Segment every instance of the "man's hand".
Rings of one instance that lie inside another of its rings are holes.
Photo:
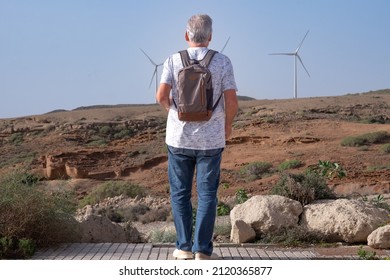
[[[170,107],[170,101],[169,96],[171,89],[171,85],[163,83],[161,83],[156,94],[156,99],[158,103],[168,111],[169,111]]]
[[[238,110],[238,102],[236,92],[234,89],[230,89],[232,90],[228,90],[224,91],[225,109],[225,138],[227,139],[231,136],[232,132],[232,126],[234,118]]]

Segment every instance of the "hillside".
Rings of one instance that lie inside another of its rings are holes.
[[[233,136],[227,143],[223,158],[222,185],[220,189],[220,197],[231,196],[239,189],[243,189],[252,195],[268,193],[279,178],[278,166],[288,160],[297,160],[302,164],[289,172],[301,172],[309,166],[316,165],[319,160],[337,162],[345,169],[347,176],[342,179],[334,179],[328,182],[339,195],[355,195],[384,194],[390,192],[390,154],[382,149],[386,143],[390,143],[390,139],[385,137],[377,143],[367,143],[358,147],[341,145],[342,140],[348,137],[384,131],[390,134],[390,89],[360,94],[349,94],[344,96],[307,98],[279,100],[239,100],[240,111],[235,121]],[[146,105],[96,106],[92,108],[81,108],[71,111],[58,110],[45,114],[12,119],[0,119],[0,172],[8,172],[17,167],[23,166],[43,178],[41,185],[74,190],[81,199],[101,181],[114,180],[124,180],[136,183],[144,187],[151,196],[167,196],[168,188],[166,147],[164,143],[166,112],[157,105]],[[272,165],[269,173],[261,178],[250,178],[243,176],[243,167],[255,162],[266,162]]]

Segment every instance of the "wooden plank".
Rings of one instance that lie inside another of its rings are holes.
[[[64,260],[70,260],[74,259],[77,255],[79,255],[82,250],[86,247],[87,243],[75,243],[73,247],[73,251],[70,251],[68,255],[64,257]]]
[[[232,259],[236,260],[240,260],[242,259],[240,254],[237,248],[238,247],[230,247],[228,248],[230,252],[230,254]]]
[[[159,248],[157,247],[153,247],[151,250],[149,257],[149,260],[158,260],[159,250]]]
[[[94,243],[84,243],[85,246],[80,250],[78,254],[74,256],[73,260],[82,260],[92,249],[95,245]]]
[[[130,258],[130,260],[138,260],[141,254],[144,244],[139,243],[137,244],[136,245]]]
[[[293,252],[286,250],[288,251],[284,251],[285,256],[286,254],[287,259],[294,260],[297,258]]]
[[[256,249],[256,253],[259,255],[260,259],[268,260],[271,259],[271,258],[264,249]]]
[[[159,250],[160,248],[159,253],[158,260],[167,260],[168,258],[168,248],[166,247],[160,247]]]
[[[142,250],[140,255],[139,260],[147,260],[150,254],[152,248],[152,244],[148,243],[146,244],[144,244],[144,246]]]
[[[123,260],[129,260],[131,258],[133,251],[134,250],[136,245],[134,244],[128,244],[120,259]]]
[[[265,252],[271,260],[278,260],[279,258],[275,253],[273,250],[266,250]]]
[[[276,251],[273,251],[277,257],[281,260],[286,260],[289,258],[285,255],[284,251],[278,250],[274,250]]]
[[[249,247],[247,248],[246,249],[249,255],[252,260],[257,260],[262,258],[257,254],[257,250],[254,248]]]
[[[246,248],[244,247],[241,247],[237,248],[237,249],[241,257],[241,259],[246,260],[250,260],[251,258],[251,257],[248,252]]]
[[[116,251],[120,244],[121,243],[111,243],[111,245],[102,257],[101,260],[107,260],[111,259],[111,258]]]
[[[221,247],[214,247],[213,250],[213,252],[219,256],[219,259],[223,259],[222,250],[221,252]]]
[[[220,248],[223,259],[231,259],[229,260],[233,259],[230,252],[228,247],[222,247]]]
[[[70,245],[68,244],[62,244],[58,246],[57,246],[50,250],[48,250],[46,259],[52,260],[61,253]]]
[[[302,254],[306,256],[308,259],[315,258],[316,256],[313,252],[305,250],[306,251],[302,251]]]
[[[79,252],[77,251],[78,249],[79,243],[69,243],[68,246],[55,257],[54,260],[58,260],[71,259],[74,255],[75,252]]]
[[[173,253],[175,249],[175,247],[170,247],[168,248],[168,252],[167,259],[170,260],[174,260],[175,258],[173,257]]]
[[[97,251],[96,251],[94,255],[91,259],[94,260],[99,260],[104,256],[107,251],[111,246],[111,243],[103,243],[101,247],[97,248],[99,250]]]
[[[127,243],[120,243],[118,247],[114,253],[111,257],[110,259],[113,260],[120,260],[123,254],[126,250],[128,245]]]
[[[101,249],[104,245],[104,243],[92,243],[93,245],[89,252],[83,256],[82,260],[92,260],[95,256],[98,252],[99,253]]]
[[[305,260],[309,259],[307,256],[300,251],[293,251],[293,253],[297,258],[299,260]]]

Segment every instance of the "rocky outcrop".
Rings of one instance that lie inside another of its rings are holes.
[[[244,203],[234,207],[230,214],[231,224],[237,226],[237,221],[243,222],[251,227],[258,236],[264,233],[271,233],[277,231],[282,228],[290,228],[296,226],[299,220],[299,216],[302,212],[302,207],[300,203],[285,197],[276,195],[263,196],[259,195],[251,198]],[[242,234],[236,229],[231,231],[231,240],[237,241],[241,239]],[[242,225],[241,222],[238,223]]]
[[[80,222],[81,238],[80,242],[93,243],[116,242],[126,242],[126,235],[124,229],[118,224],[112,222],[105,216],[95,215],[91,214],[93,215],[88,215]]]
[[[390,225],[380,227],[374,231],[368,236],[367,241],[369,246],[378,249],[390,249]]]
[[[374,206],[368,203],[358,200],[339,199],[335,200],[330,200],[318,201],[305,206],[301,218],[300,225],[309,232],[322,234],[327,241],[332,242],[345,242],[349,243],[366,242],[368,236],[384,222],[388,217],[387,211]]]

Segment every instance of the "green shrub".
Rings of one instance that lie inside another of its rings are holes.
[[[379,258],[376,254],[376,252],[372,251],[367,251],[363,249],[363,246],[360,246],[357,253],[358,255],[360,260],[378,260]]]
[[[50,194],[39,189],[36,184],[37,180],[35,176],[24,173],[23,171],[17,170],[1,177],[0,180],[0,238],[4,238],[9,241],[13,248],[17,248],[27,255],[33,248],[29,240],[39,246],[43,246],[63,242],[74,241],[78,236],[78,224],[73,218],[76,208],[75,198],[70,194],[56,192]]]
[[[283,162],[278,166],[278,170],[281,171],[297,168],[303,165],[301,161],[297,160],[287,160]]]
[[[248,200],[249,196],[248,198],[247,192],[243,189],[238,189],[240,190],[237,190],[235,194],[236,196],[236,202],[239,204],[241,204]]]
[[[281,195],[300,202],[304,205],[308,204],[315,200],[321,199],[334,198],[335,196],[328,186],[324,177],[315,172],[311,172],[307,169],[306,173],[294,174],[290,174],[286,172],[281,175],[278,181],[271,191],[271,194],[277,195]]]
[[[102,184],[95,189],[88,195],[80,201],[79,207],[83,207],[86,205],[92,205],[96,204],[109,197],[113,197],[123,195],[127,197],[135,198],[136,196],[143,197],[146,195],[144,188],[139,185],[128,182],[122,181],[109,181]]]
[[[248,181],[253,181],[261,178],[265,175],[269,173],[271,168],[272,168],[272,164],[267,162],[254,162],[249,164],[248,164],[241,168],[240,173],[241,177],[243,177]]]
[[[358,136],[350,136],[343,139],[341,143],[342,146],[347,146],[354,147],[373,144],[381,143],[389,139],[390,138],[390,134],[388,132],[384,131],[377,131],[379,132],[368,133]]]
[[[149,238],[149,242],[154,243],[172,243],[176,241],[176,232],[172,230],[155,230],[153,231],[152,231]]]
[[[385,144],[381,147],[381,151],[386,154],[389,154],[390,152],[390,144],[388,143],[389,144]]]
[[[265,243],[278,244],[282,244],[286,246],[298,246],[302,244],[314,244],[323,242],[324,238],[320,233],[316,234],[308,231],[299,226],[296,226],[292,228],[281,228],[271,233],[264,234],[259,241]]]
[[[15,145],[19,145],[23,143],[24,137],[22,133],[20,132],[15,133],[11,134],[10,139],[9,139],[11,143],[13,143]]]
[[[229,215],[231,210],[231,208],[226,204],[222,202],[218,202],[217,210],[217,214],[218,216],[222,216]]]
[[[315,166],[310,167],[309,170],[311,172],[315,172],[322,176],[327,178],[328,179],[332,179],[337,176],[338,178],[342,178],[346,176],[346,173],[340,164],[336,162],[326,161],[319,160],[318,164]]]

